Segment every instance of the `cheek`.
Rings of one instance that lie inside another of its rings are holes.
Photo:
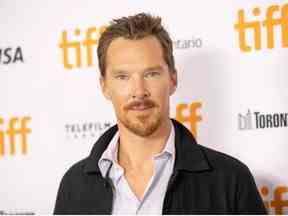
[[[116,109],[120,109],[126,104],[128,100],[128,96],[126,91],[123,89],[116,91],[112,91],[111,94],[111,101],[115,108]]]
[[[163,99],[161,100],[166,100],[167,96],[168,98],[170,94],[169,84],[165,82],[160,85],[159,84],[159,83],[153,86],[151,86],[152,95],[153,95],[160,99],[160,100]]]
[[[158,103],[159,106],[162,107],[161,109],[167,106],[169,102],[169,96],[170,98],[169,90],[168,86],[164,86],[160,88],[158,85],[158,88],[153,91],[151,95],[152,95],[152,100],[153,100],[157,103]]]
[[[110,91],[113,97],[116,98],[124,98],[128,96],[129,94],[129,83],[124,83],[126,82],[121,83],[117,82],[111,82],[110,89]]]

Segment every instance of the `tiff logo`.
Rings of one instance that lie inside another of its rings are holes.
[[[9,147],[10,152],[10,156],[15,154],[16,146],[16,138],[17,138],[18,142],[20,138],[20,143],[19,143],[22,155],[23,154],[27,154],[27,136],[30,132],[31,134],[31,129],[27,127],[27,123],[32,120],[31,119],[30,117],[23,117],[21,118],[13,117],[8,120],[8,124],[6,126],[7,128],[5,129],[5,121],[4,119],[0,117],[0,157],[5,155],[6,153],[7,155],[7,149],[5,148]],[[4,126],[4,128],[1,127]]]
[[[80,29],[77,28],[73,33],[69,33],[71,34],[75,37],[76,35],[76,39],[74,39],[68,38],[68,32],[65,30],[63,31],[61,36],[61,40],[59,44],[59,47],[62,51],[62,56],[63,64],[66,69],[80,68],[83,66],[83,62],[86,58],[85,64],[88,66],[92,66],[93,64],[94,55],[97,51],[95,49],[98,43],[98,40],[100,36],[105,30],[106,26],[103,26],[99,28],[93,27],[87,29],[84,34],[84,39],[80,39],[83,38],[83,34],[82,34]]]
[[[283,197],[284,194],[288,195],[288,187],[284,186],[277,186],[273,193],[273,197],[272,200],[267,200],[266,198],[270,193],[269,188],[265,186],[264,186],[260,188],[260,192],[264,201],[265,207],[269,210],[271,211],[273,208],[276,215],[281,215],[285,213],[283,210],[285,209],[283,208],[288,208],[288,199]]]
[[[197,134],[198,128],[198,122],[202,121],[202,119],[201,115],[198,114],[198,110],[202,107],[202,103],[200,102],[193,102],[195,103],[187,104],[183,104],[185,103],[179,104],[177,105],[176,110],[176,120],[177,120],[183,124],[188,123],[188,128],[195,138],[197,138],[198,132]]]
[[[247,21],[245,18],[245,13],[243,9],[238,11],[238,23],[235,24],[234,27],[238,32],[239,38],[239,46],[242,52],[250,52],[254,46],[255,50],[262,50],[262,41],[263,35],[262,37],[263,30],[266,35],[267,41],[266,45],[268,49],[273,49],[275,40],[274,35],[276,26],[279,26],[281,30],[281,43],[283,48],[288,47],[288,4],[284,4],[281,9],[279,5],[273,5],[267,8],[265,15],[266,19],[262,21],[257,20],[251,21]],[[247,43],[247,39],[246,34],[248,30],[253,32],[252,41],[254,41],[254,45]],[[258,17],[261,13],[261,9],[259,7],[255,7],[252,11],[254,17]],[[274,16],[276,12],[279,12],[277,17]]]

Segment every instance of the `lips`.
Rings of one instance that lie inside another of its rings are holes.
[[[127,110],[140,111],[142,111],[150,109],[154,107],[155,105],[155,103],[153,101],[149,100],[145,100],[141,101],[136,101],[132,102],[128,105],[126,107]]]
[[[153,107],[152,105],[138,104],[140,105],[135,105],[130,107],[131,110],[141,111],[149,109]]]

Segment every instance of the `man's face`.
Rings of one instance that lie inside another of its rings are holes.
[[[112,41],[107,51],[106,60],[106,66],[105,77],[100,79],[102,90],[105,97],[111,101],[114,107],[118,123],[121,124],[129,130],[139,136],[146,137],[152,134],[162,125],[169,122],[169,96],[175,92],[177,81],[176,73],[171,73],[163,57],[162,48],[160,43],[155,36],[149,36],[142,39],[136,40],[131,40],[122,38],[118,38]]]

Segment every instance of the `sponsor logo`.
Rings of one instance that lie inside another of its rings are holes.
[[[8,210],[9,211],[4,210],[0,210],[0,215],[35,215],[35,213],[31,211],[17,210],[10,210],[12,211]]]
[[[253,48],[256,50],[261,50],[263,43],[262,39],[265,38],[267,39],[266,46],[269,49],[273,49],[275,45],[275,41],[278,38],[275,38],[276,28],[281,30],[280,34],[278,34],[281,38],[281,46],[284,48],[288,47],[288,3],[282,6],[276,5],[270,5],[263,13],[259,7],[255,7],[252,11],[253,16],[254,20],[252,21],[247,21],[245,15],[244,9],[238,10],[238,22],[233,26],[238,33],[239,46],[241,51],[246,52],[250,52]],[[265,20],[259,20],[259,16],[265,13]],[[248,39],[247,35],[251,36]]]
[[[287,209],[286,209],[286,212],[285,209],[286,208],[288,208],[288,196],[287,198],[288,192],[288,187],[284,186],[277,186],[273,191],[270,187],[270,189],[266,186],[262,186],[260,189],[260,194],[261,194],[266,208],[269,212],[273,214],[273,210],[276,215],[288,214],[288,213]],[[286,193],[286,199],[285,196],[284,196]]]
[[[0,46],[0,64],[7,65],[9,64],[20,63],[18,62],[22,63],[24,62],[23,55],[23,53],[21,47],[18,47],[14,48],[10,47],[2,48]]]
[[[66,137],[69,139],[86,139],[99,137],[105,130],[112,126],[112,123],[110,122],[81,122],[77,123],[69,123],[65,124],[65,129]]]
[[[180,39],[173,41],[173,45],[174,49],[189,49],[202,48],[203,44],[203,42],[201,38],[193,38],[192,36],[192,39]]]
[[[62,31],[61,38],[59,46],[62,52],[62,60],[64,68],[67,69],[81,68],[81,67],[85,66],[89,67],[94,65],[93,59],[96,59],[94,55],[95,55],[99,37],[104,31],[106,27],[102,26],[98,28],[96,27],[91,27],[87,29],[82,31],[78,27],[73,31],[68,31],[66,30]]]
[[[258,111],[253,112],[249,110],[244,114],[238,114],[238,129],[241,130],[263,129],[270,128],[275,128],[288,127],[288,113],[262,113]]]
[[[177,120],[183,124],[188,128],[195,138],[197,138],[198,132],[198,125],[201,120],[202,122],[202,117],[198,112],[202,107],[202,103],[200,102],[194,102],[190,104],[182,103],[181,103],[176,106],[176,120]]]
[[[11,118],[7,120],[7,124],[5,124],[6,122],[4,118],[0,117],[0,157],[5,155],[6,154],[15,155],[16,149],[16,144],[17,142],[20,149],[20,151],[23,155],[27,154],[28,138],[28,134],[32,131],[27,125],[28,122],[31,121],[31,117],[26,116],[21,118],[17,117],[11,117]]]

